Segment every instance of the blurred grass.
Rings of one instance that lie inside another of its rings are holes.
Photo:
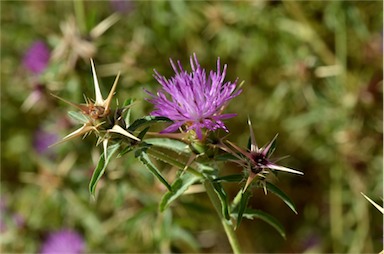
[[[278,218],[287,229],[287,240],[283,240],[267,225],[259,221],[245,221],[237,231],[245,252],[315,252],[364,253],[382,251],[382,215],[361,196],[361,191],[380,204],[382,196],[382,54],[382,3],[378,1],[357,2],[353,1],[306,2],[284,1],[187,1],[136,1],[109,30],[92,42],[98,48],[94,58],[104,94],[108,91],[118,71],[123,71],[117,94],[120,102],[129,97],[139,100],[133,111],[135,118],[149,113],[152,106],[141,99],[146,97],[143,88],[154,91],[158,86],[152,76],[154,68],[167,77],[173,75],[168,58],[178,59],[187,67],[191,53],[196,52],[202,66],[214,69],[217,56],[228,65],[227,80],[245,80],[242,94],[229,105],[227,112],[236,112],[239,116],[227,122],[231,133],[229,139],[247,144],[246,118],[251,117],[259,144],[263,144],[279,132],[277,156],[291,155],[281,163],[305,172],[304,177],[280,176],[278,185],[297,203],[299,215],[295,215],[276,198],[256,190],[251,200],[252,207],[265,210]],[[1,238],[3,252],[37,252],[47,232],[65,226],[77,229],[86,237],[88,252],[226,252],[230,250],[218,221],[202,193],[185,196],[165,214],[158,214],[157,205],[165,191],[131,155],[113,161],[100,188],[97,202],[90,201],[87,187],[91,172],[97,161],[100,148],[94,148],[95,141],[90,137],[54,147],[50,155],[37,153],[32,146],[35,130],[43,128],[62,137],[75,128],[65,115],[69,107],[51,97],[50,92],[78,103],[83,102],[83,94],[93,97],[89,59],[79,59],[73,69],[62,72],[69,59],[63,58],[51,62],[46,72],[36,80],[27,73],[21,64],[23,55],[32,42],[43,39],[53,50],[61,38],[60,24],[73,15],[79,23],[81,11],[76,14],[72,1],[1,1],[1,199],[6,201],[8,210],[1,215],[8,225]],[[88,31],[114,12],[109,2],[85,1],[84,23],[77,24]],[[46,90],[41,100],[27,112],[20,109],[36,82],[43,84]],[[16,213],[25,217],[25,224],[18,228],[7,213]],[[222,173],[241,170],[227,164]],[[240,186],[229,185],[227,190],[235,192]],[[164,165],[170,177],[175,173]]]

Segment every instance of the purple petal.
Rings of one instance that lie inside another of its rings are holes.
[[[192,71],[191,74],[184,70],[179,60],[176,65],[171,59],[171,65],[175,73],[174,77],[167,79],[159,74],[156,70],[154,76],[163,88],[155,95],[149,92],[146,92],[152,97],[146,100],[155,105],[155,110],[150,114],[160,116],[164,116],[178,123],[178,127],[188,124],[188,129],[193,129],[200,138],[202,138],[202,129],[214,130],[221,129],[227,130],[224,124],[221,120],[234,117],[237,114],[221,114],[221,112],[230,100],[238,95],[241,91],[235,91],[237,80],[234,82],[224,82],[227,67],[225,64],[221,73],[220,59],[217,60],[217,71],[210,71],[209,76],[199,63],[195,53],[190,59],[190,63]],[[169,126],[166,131],[176,129],[174,126]]]

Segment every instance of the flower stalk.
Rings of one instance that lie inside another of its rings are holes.
[[[206,180],[205,182],[204,180],[204,186],[206,190],[208,196],[218,215],[225,231],[226,235],[234,253],[237,254],[241,253],[240,248],[240,246],[236,235],[230,221],[223,217],[222,213],[221,212],[221,204],[210,181]]]

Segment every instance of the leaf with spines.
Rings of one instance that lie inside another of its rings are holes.
[[[186,173],[184,173],[179,176],[172,184],[171,188],[163,197],[160,204],[160,211],[164,211],[170,204],[172,202],[182,195],[183,195],[186,190],[193,184],[199,180],[200,178],[192,174]]]
[[[113,154],[117,151],[120,146],[120,142],[115,144],[111,145],[107,148],[107,158],[104,157],[104,153],[101,155],[96,168],[95,169],[92,175],[89,185],[89,191],[92,196],[94,197],[97,184],[101,178],[104,173],[107,166]]]

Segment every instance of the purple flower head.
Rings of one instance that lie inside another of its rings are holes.
[[[81,235],[74,231],[65,229],[59,231],[51,233],[43,244],[41,250],[41,254],[56,254],[60,253],[71,254],[79,254],[84,252],[85,248],[85,244],[83,239]]]
[[[42,41],[35,41],[31,46],[24,55],[23,62],[24,67],[31,72],[36,75],[40,74],[44,71],[48,64],[50,57],[50,51],[46,44]]]
[[[200,140],[203,138],[202,129],[204,128],[211,131],[221,128],[228,132],[222,120],[233,117],[237,114],[221,114],[224,108],[230,100],[240,94],[241,90],[235,91],[237,80],[234,82],[223,82],[226,74],[227,65],[225,65],[221,73],[220,59],[217,60],[217,71],[210,71],[208,77],[205,71],[200,65],[195,54],[190,59],[192,71],[191,74],[184,70],[179,60],[176,66],[172,60],[170,60],[172,67],[176,74],[175,76],[168,80],[162,76],[155,70],[154,78],[162,85],[162,89],[155,95],[148,92],[153,97],[147,100],[154,105],[155,109],[151,114],[155,116],[161,116],[166,117],[175,122],[162,132],[173,132],[182,126],[186,127],[187,131],[194,130]]]
[[[42,154],[46,153],[50,145],[54,144],[58,139],[58,137],[55,133],[51,133],[39,128],[35,133],[34,135],[33,146],[36,151],[38,154]]]

